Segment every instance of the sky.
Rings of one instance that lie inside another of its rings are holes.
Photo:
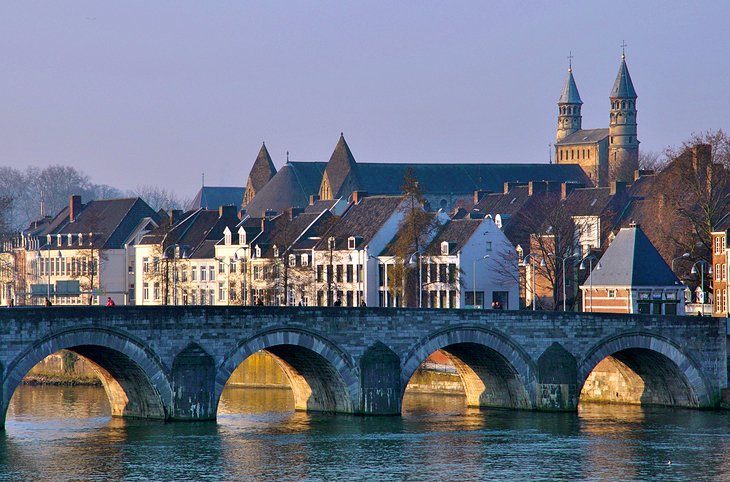
[[[5,0],[0,7],[0,167],[70,165],[90,175],[93,181],[126,190],[154,184],[191,199],[201,185],[203,172],[208,186],[243,186],[263,140],[278,168],[285,162],[287,150],[292,160],[328,160],[342,131],[358,162],[547,162],[557,123],[557,102],[567,74],[568,56],[572,51],[574,75],[583,101],[583,128],[608,127],[609,96],[619,65],[622,44],[625,40],[627,62],[638,96],[638,132],[642,150],[658,151],[708,129],[730,129],[730,2],[609,2],[323,1],[171,1]]]

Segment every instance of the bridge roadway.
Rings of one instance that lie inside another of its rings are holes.
[[[596,365],[606,357],[613,357],[644,380],[641,403],[702,408],[718,406],[722,389],[727,387],[726,320],[717,318],[516,311],[368,308],[184,307],[76,307],[16,308],[0,310],[0,370],[2,374],[0,421],[3,427],[9,401],[24,375],[45,356],[66,348],[94,362],[110,399],[113,415],[174,420],[214,420],[222,390],[234,369],[251,354],[263,349],[274,357],[292,385],[296,409],[361,414],[399,414],[405,388],[416,369],[433,352],[441,348],[454,363],[462,379],[468,405],[543,410],[575,410],[582,386]]]

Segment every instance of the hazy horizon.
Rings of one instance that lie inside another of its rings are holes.
[[[730,4],[715,2],[688,4],[681,2],[614,2],[612,7],[585,2],[488,4],[481,2],[288,2],[284,3],[163,1],[101,4],[87,0],[71,2],[13,2],[0,6],[0,51],[5,69],[0,77],[0,167],[70,165],[90,175],[93,181],[127,190],[139,185],[159,185],[187,198],[196,194],[204,170],[206,185],[242,186],[263,140],[279,169],[289,153],[292,160],[328,160],[342,130],[358,162],[547,162],[557,123],[557,102],[567,73],[568,55],[572,50],[574,75],[583,101],[583,128],[608,127],[609,94],[617,72],[624,39],[628,66],[638,94],[638,133],[642,150],[658,151],[686,140],[693,132],[729,128],[730,43],[725,24],[730,15]]]

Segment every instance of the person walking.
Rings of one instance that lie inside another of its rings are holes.
[[[112,297],[108,297],[107,300],[106,306],[109,307],[113,307],[115,306],[115,302],[110,298]]]

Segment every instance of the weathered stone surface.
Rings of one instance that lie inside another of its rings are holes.
[[[655,393],[646,396],[659,402],[681,395],[683,405],[702,407],[718,406],[721,390],[727,386],[726,320],[718,318],[599,314],[430,309],[221,307],[55,307],[0,309],[0,367],[3,372],[1,418],[21,377],[44,357],[64,347],[82,354],[107,371],[118,408],[116,414],[169,419],[213,418],[224,385],[238,365],[255,351],[266,350],[276,358],[294,389],[297,409],[360,413],[398,413],[405,386],[420,364],[435,350],[443,349],[460,369],[470,403],[532,409],[574,409],[578,394],[592,370],[604,359],[622,351],[627,367],[644,371]],[[645,370],[654,360],[662,360],[663,368],[652,372]],[[662,377],[680,377],[680,381],[661,381]]]

